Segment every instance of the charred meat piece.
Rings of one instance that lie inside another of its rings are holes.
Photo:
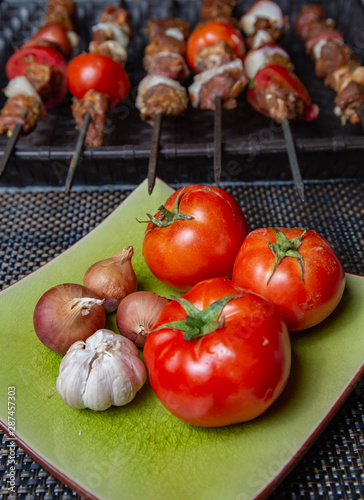
[[[273,43],[281,38],[282,38],[284,28],[278,27],[273,24],[269,19],[263,18],[258,18],[255,23],[254,30],[253,34],[246,39],[246,43],[249,48],[251,48],[259,46],[256,41],[256,36],[263,32],[266,36],[265,43]],[[267,39],[269,36],[269,42]]]
[[[17,123],[22,123],[22,133],[26,134],[32,131],[35,127],[41,113],[41,103],[35,98],[28,95],[19,95],[8,99],[7,100],[0,114],[0,134],[6,134],[10,137],[12,134]]]
[[[154,116],[158,113],[169,116],[170,115],[177,116],[182,114],[186,109],[188,105],[188,98],[186,89],[177,82],[171,79],[158,75],[148,75],[139,83],[136,105],[140,112],[140,117],[153,127],[154,120]]]
[[[236,4],[236,0],[203,0],[200,10],[200,18],[203,19],[208,20],[222,18],[227,18],[232,17],[233,10]]]
[[[44,64],[31,63],[25,68],[24,75],[34,88],[40,96],[43,102],[47,102],[52,96],[58,92],[57,90],[62,83],[62,77],[57,69]]]
[[[157,36],[167,33],[167,35],[172,36],[186,40],[190,34],[191,31],[190,24],[182,19],[169,17],[171,18],[155,19],[150,19],[145,30],[148,35],[149,39],[151,40]]]
[[[296,34],[305,40],[310,36],[309,34],[312,23],[321,22],[325,22],[327,17],[325,10],[319,5],[313,5],[305,5],[300,12],[296,19],[295,25],[294,27]],[[334,21],[330,19],[329,23],[335,25]]]
[[[358,107],[364,108],[364,85],[352,80],[349,84],[344,87],[337,95],[335,101],[336,107],[334,112],[341,117],[343,124],[348,120],[355,125],[361,121],[356,111]]]
[[[84,118],[87,113],[90,113],[91,119],[86,136],[86,140],[89,145],[94,147],[103,146],[103,133],[108,105],[109,99],[107,95],[91,90],[86,92],[83,98],[79,100],[75,100],[71,107],[72,113],[75,120],[77,129],[81,129]]]
[[[285,118],[291,120],[298,118],[303,114],[304,106],[302,101],[295,92],[290,89],[279,86],[276,82],[269,82],[266,88],[260,88],[257,94],[257,101],[260,108],[265,111],[265,113],[279,123]]]
[[[330,40],[322,45],[320,53],[315,56],[316,61],[315,64],[315,72],[316,76],[325,80],[325,84],[333,88],[336,86],[333,80],[333,73],[340,68],[347,66],[352,70],[360,65],[351,49],[346,45],[340,41],[336,40]]]
[[[187,79],[190,74],[190,70],[183,56],[182,55],[169,52],[160,52],[153,56],[145,55],[143,59],[143,65],[145,70],[150,74],[158,74],[181,82]]]
[[[174,37],[168,36],[165,32],[160,34],[156,35],[146,47],[145,50],[145,55],[151,56],[155,56],[158,52],[170,52],[182,55],[183,56],[186,50],[186,43],[184,39],[178,39]]]
[[[108,40],[103,42],[99,42],[91,41],[89,47],[89,53],[100,54],[110,58],[117,63],[124,67],[126,63],[127,59],[127,53],[126,49],[114,40]]]
[[[115,23],[122,27],[128,34],[130,38],[132,34],[131,15],[125,8],[108,5],[110,6],[106,6],[100,17],[100,21],[103,23]]]
[[[224,40],[220,40],[217,44],[203,48],[196,54],[195,63],[196,71],[199,73],[228,63],[235,59],[236,57],[232,49],[228,43]]]
[[[211,110],[215,110],[215,97],[220,95],[222,102],[223,109],[232,109],[236,107],[236,98],[248,83],[248,79],[244,71],[241,59],[236,59],[227,64],[206,71],[195,76],[194,81],[189,88],[190,99],[193,106]]]
[[[70,30],[74,30],[76,27],[76,8],[75,4],[73,0],[49,0],[47,4],[45,17],[44,24],[52,23],[57,22],[61,24]]]

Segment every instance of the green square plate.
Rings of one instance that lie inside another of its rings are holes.
[[[144,220],[147,212],[154,213],[173,191],[169,186],[157,179],[153,194],[148,196],[146,182],[142,183],[109,217],[79,242],[49,263],[0,294],[0,425],[6,432],[12,420],[8,410],[8,387],[15,387],[15,430],[18,443],[53,474],[87,498],[134,500],[245,500],[267,495],[277,483],[295,464],[342,403],[363,371],[364,349],[364,277],[348,275],[344,296],[338,308],[324,323],[303,333],[292,334],[293,364],[289,383],[280,399],[262,416],[251,422],[222,428],[197,428],[181,422],[166,411],[156,398],[148,382],[129,405],[98,412],[71,409],[58,396],[55,385],[61,356],[50,351],[41,344],[34,333],[32,319],[34,307],[40,296],[52,286],[67,282],[81,283],[85,270],[94,262],[112,255],[127,245],[134,245],[133,265],[139,280],[140,288],[168,296],[172,292],[151,275],[144,262],[141,251],[145,225],[137,223],[136,218]],[[116,331],[115,315],[110,318],[108,326]]]

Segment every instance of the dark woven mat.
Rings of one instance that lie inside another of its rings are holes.
[[[18,190],[0,192],[0,288],[5,288],[49,261],[80,239],[101,222],[131,191],[116,187],[73,191],[69,197],[59,190],[40,191]],[[313,182],[306,184],[306,202],[301,204],[294,188],[290,183],[274,184],[254,184],[223,187],[237,198],[246,214],[251,229],[266,225],[307,226],[322,233],[333,245],[347,272],[364,275],[363,242],[364,182],[333,181],[323,183]],[[336,416],[313,446],[306,453],[295,468],[270,496],[273,500],[306,498],[319,499],[364,499],[364,438],[363,399],[364,385],[361,381]],[[9,438],[0,433],[0,497],[9,500],[14,498],[35,499],[59,499],[80,498],[75,493],[52,476],[19,447],[16,452],[16,495],[9,495],[8,488],[9,473],[7,465]]]

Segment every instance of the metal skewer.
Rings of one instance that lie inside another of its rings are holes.
[[[81,155],[84,146],[85,138],[90,124],[91,118],[91,114],[86,112],[82,125],[77,141],[75,150],[70,163],[69,169],[67,175],[65,186],[65,191],[68,195],[70,193],[73,180]]]
[[[222,166],[221,160],[222,152],[221,115],[221,111],[222,105],[221,100],[221,96],[215,96],[214,124],[214,177],[216,185],[219,186],[221,174]]]
[[[364,110],[363,108],[358,106],[356,109],[356,112],[360,120],[363,131],[364,133]]]
[[[0,163],[0,177],[5,169],[10,157],[12,154],[16,145],[18,139],[21,133],[23,125],[22,123],[18,122],[15,127],[13,132],[8,141],[3,153]]]
[[[304,201],[304,185],[301,174],[297,158],[296,153],[293,137],[291,131],[290,125],[288,119],[283,118],[281,122],[282,127],[287,147],[287,151],[292,175],[296,188],[302,201]]]
[[[159,145],[161,129],[162,119],[162,113],[157,113],[154,117],[154,123],[152,135],[151,147],[151,151],[149,159],[148,170],[147,179],[148,177],[148,192],[150,196],[154,187],[156,174],[157,162],[158,161]]]

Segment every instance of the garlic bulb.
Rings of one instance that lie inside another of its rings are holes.
[[[57,390],[61,398],[70,406],[78,409],[89,408],[96,411],[105,410],[112,405],[121,406],[131,402],[138,391],[145,383],[147,376],[146,368],[143,362],[139,357],[139,351],[132,341],[107,329],[100,329],[85,341],[77,341],[69,349],[60,364],[59,373],[56,384]]]
[[[104,307],[106,312],[111,312],[116,310],[121,300],[128,294],[136,291],[138,285],[136,275],[132,266],[131,260],[134,253],[133,246],[128,246],[112,257],[101,261],[97,262],[87,269],[83,279],[84,285],[95,292],[101,298],[105,300]]]

